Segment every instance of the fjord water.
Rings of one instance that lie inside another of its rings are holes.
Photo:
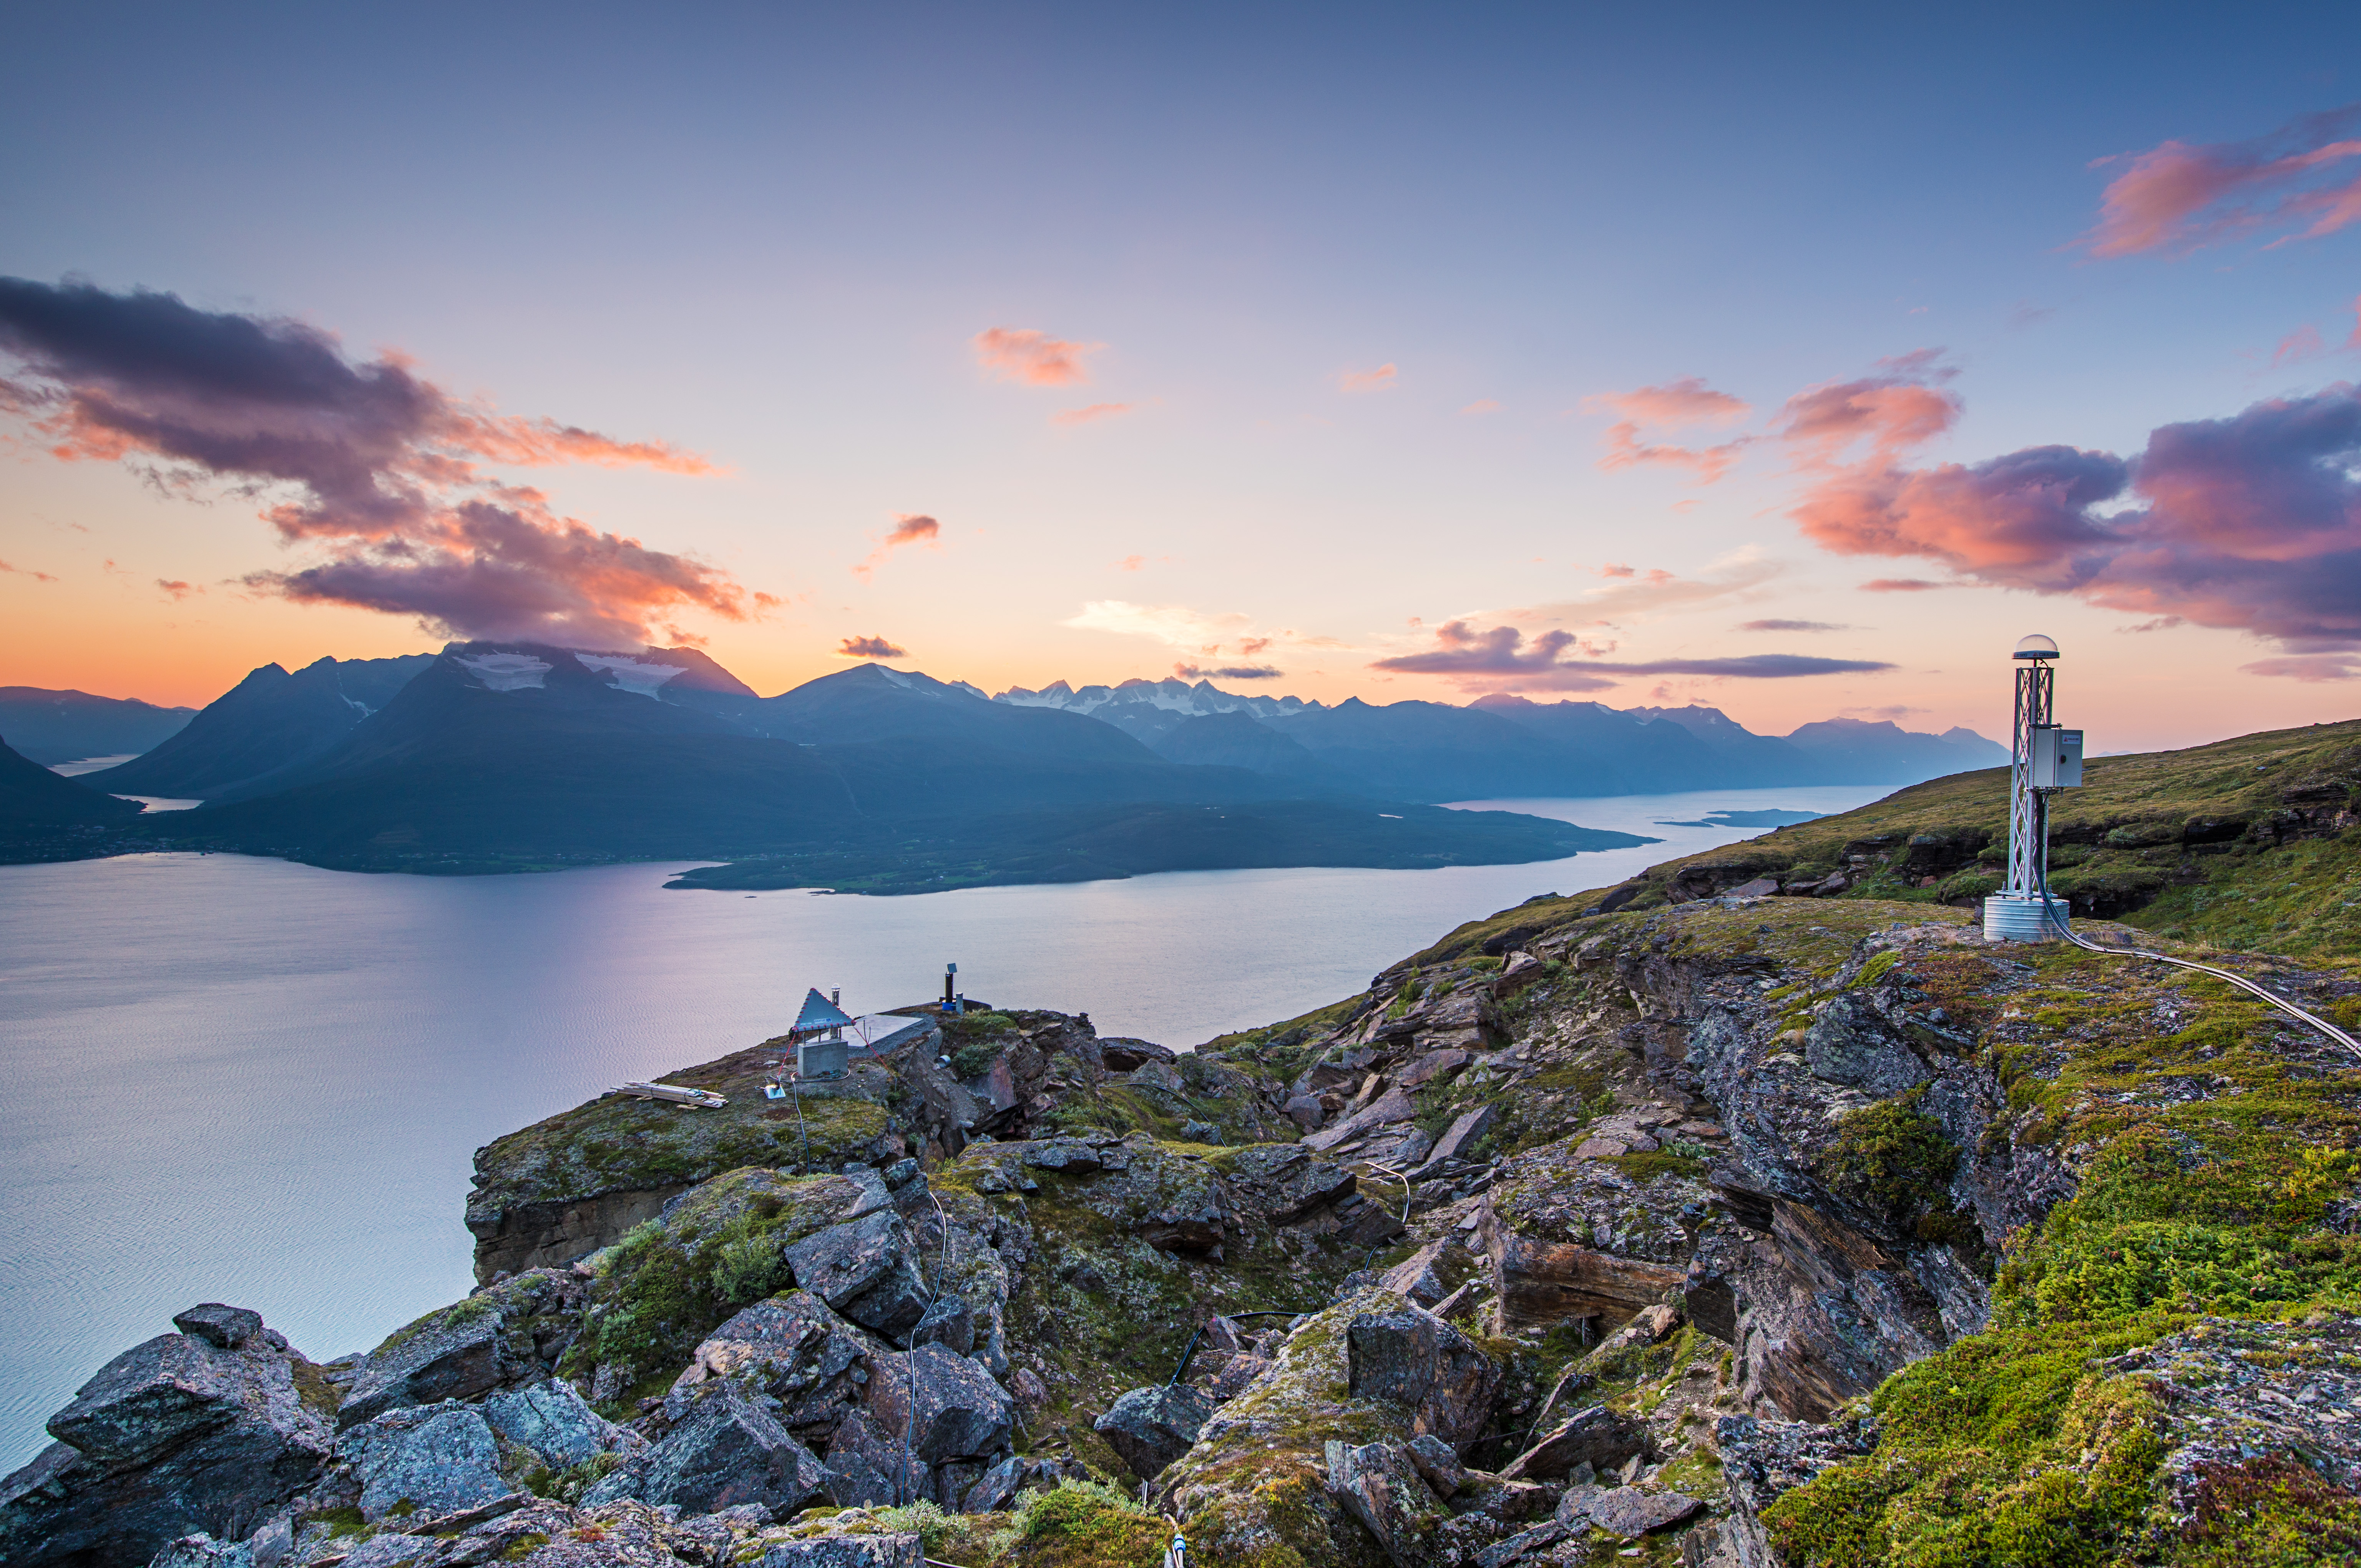
[[[170,1313],[206,1299],[252,1307],[316,1359],[370,1346],[398,1324],[469,1290],[471,1243],[461,1218],[476,1147],[613,1085],[707,1059],[783,1032],[807,986],[840,986],[856,1011],[917,1003],[939,992],[944,962],[959,962],[963,991],[998,1004],[1087,1011],[1100,1030],[1185,1046],[1335,1001],[1452,927],[1543,893],[1607,886],[1650,864],[1760,831],[1656,826],[1722,809],[1845,810],[1886,792],[1870,785],[1484,804],[1658,837],[1662,843],[1550,862],[1421,872],[1314,869],[1170,873],[1124,881],[879,898],[664,891],[673,866],[625,865],[547,875],[451,879],[350,874],[241,856],[159,855],[0,870],[0,1057],[8,1113],[0,1122],[0,1472],[38,1451],[42,1420],[109,1356],[168,1328]]]

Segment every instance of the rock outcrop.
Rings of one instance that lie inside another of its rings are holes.
[[[1620,1556],[1713,1568],[1827,1562],[2361,1561],[2361,1102],[2353,1062],[2257,1004],[2149,968],[1984,943],[1938,908],[1792,895],[1764,893],[1664,906],[1547,899],[1470,927],[1310,1018],[1177,1054],[1052,1014],[982,1014],[855,1075],[819,1113],[828,1168],[806,1169],[770,1123],[598,1103],[491,1146],[471,1214],[489,1284],[352,1361],[314,1367],[247,1310],[209,1302],[105,1367],[49,1425],[57,1442],[0,1491],[0,1556],[38,1568],[922,1568],[921,1524],[972,1568],[1037,1564],[1152,1562],[1178,1527],[1194,1556],[1267,1568],[1551,1568]],[[2267,977],[2321,1008],[2361,1009],[2361,982],[2278,966]],[[609,1217],[549,1222],[533,1204],[612,1204]],[[759,1069],[759,1051],[712,1064],[716,1085]],[[655,1154],[613,1147],[647,1116]]]
[[[143,1563],[178,1538],[199,1532],[224,1542],[242,1541],[314,1479],[331,1457],[334,1396],[320,1370],[263,1328],[258,1316],[209,1304],[181,1315],[197,1332],[159,1335],[109,1361],[47,1425],[55,1441],[27,1466],[0,1483],[0,1559],[20,1567]]]

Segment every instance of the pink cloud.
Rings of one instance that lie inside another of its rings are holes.
[[[2273,368],[2315,356],[2325,352],[2326,347],[2317,328],[2307,323],[2281,340],[2272,354],[2271,365]]]
[[[851,568],[854,574],[866,581],[896,548],[922,542],[930,548],[938,547],[940,529],[938,520],[926,514],[896,514],[896,521],[869,557]]]
[[[906,657],[907,650],[881,636],[859,636],[841,640],[837,653],[842,657],[867,659],[886,659]]]
[[[1119,402],[1104,402],[1060,411],[1050,415],[1050,422],[1061,426],[1073,426],[1123,415],[1133,410],[1133,404]]]
[[[1868,442],[1873,458],[1890,459],[1949,430],[1963,410],[1958,396],[1927,383],[1949,379],[1955,372],[1937,362],[1942,351],[1923,349],[1879,362],[1883,374],[1810,387],[1786,399],[1775,419],[1773,433],[1791,447],[1800,466],[1824,466],[1836,463],[1860,443]]]
[[[2104,609],[2249,632],[2277,641],[2293,656],[2361,649],[2361,395],[2341,384],[2308,397],[2264,400],[2234,416],[2159,426],[2134,458],[2059,445],[2027,448],[1978,464],[1912,469],[1873,459],[1823,477],[1792,510],[1806,536],[1836,554],[1933,558],[1977,584],[2072,597]],[[2259,672],[2295,674],[2296,665]]]
[[[1695,484],[1711,484],[1725,475],[1751,439],[1744,437],[1707,448],[1690,448],[1670,444],[1646,444],[1640,440],[1642,426],[1632,422],[1622,422],[1611,426],[1605,435],[1608,450],[1597,466],[1607,472],[1631,466],[1652,465],[1686,468],[1697,476]]]
[[[1701,378],[1691,377],[1657,386],[1644,386],[1627,392],[1601,393],[1584,400],[1586,411],[1610,411],[1623,416],[1605,433],[1606,454],[1597,465],[1605,471],[1642,466],[1661,466],[1688,469],[1698,485],[1713,483],[1727,473],[1752,438],[1741,436],[1729,442],[1703,448],[1643,441],[1642,433],[1652,428],[1672,429],[1726,425],[1745,418],[1752,410],[1744,400],[1708,387]]]
[[[1359,372],[1347,370],[1338,372],[1337,382],[1340,390],[1349,393],[1386,389],[1397,384],[1399,372],[1395,363],[1388,362],[1373,370]]]
[[[1689,377],[1657,386],[1644,386],[1627,392],[1597,394],[1585,400],[1585,410],[1611,411],[1639,424],[1669,428],[1700,425],[1729,425],[1751,414],[1752,406],[1738,397],[1709,388],[1701,378]]]
[[[549,420],[505,416],[450,396],[394,353],[356,365],[329,333],[291,320],[195,310],[170,294],[0,279],[0,348],[18,363],[14,378],[0,378],[0,408],[32,422],[61,460],[143,461],[166,490],[192,492],[213,480],[274,498],[262,512],[285,542],[316,551],[313,565],[247,574],[243,582],[302,602],[334,602],[412,617],[448,637],[535,638],[584,647],[642,641],[668,613],[693,609],[734,620],[748,616],[746,590],[721,569],[557,516],[542,492],[484,475],[480,464],[640,466],[675,473],[713,473],[707,460],[663,443],[626,443]]]
[[[2361,104],[2300,117],[2265,136],[2245,141],[2193,145],[2171,139],[2135,156],[2103,192],[2100,219],[2081,242],[2095,258],[2113,258],[2155,251],[2183,253],[2235,232],[2268,227],[2293,229],[2274,244],[2330,234],[2361,217],[2361,174],[2346,161],[2361,156],[2361,140],[2345,136],[2361,117]]]
[[[1027,385],[1049,387],[1081,383],[1089,379],[1083,357],[1104,348],[1105,345],[1054,338],[1038,330],[994,327],[978,334],[972,341],[983,367],[999,378]]]
[[[58,582],[59,578],[49,574],[28,568],[17,567],[4,560],[0,560],[0,573],[28,576],[38,581],[51,583]]]
[[[1479,400],[1463,407],[1459,411],[1462,415],[1479,415],[1498,411],[1502,406],[1498,400],[1487,398]]]
[[[1956,586],[1949,583],[1917,578],[1878,578],[1858,585],[1861,591],[1882,593],[1912,593],[1936,590]]]
[[[203,592],[202,587],[195,587],[186,580],[172,580],[159,578],[155,581],[158,588],[177,602],[183,599],[192,592]]]

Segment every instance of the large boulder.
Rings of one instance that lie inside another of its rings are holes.
[[[909,1531],[829,1535],[769,1542],[761,1555],[747,1562],[742,1568],[922,1568],[924,1559],[920,1535]]]
[[[665,1398],[668,1419],[679,1420],[700,1387],[716,1378],[730,1379],[750,1395],[776,1402],[778,1419],[803,1439],[823,1444],[844,1412],[862,1402],[865,1384],[873,1375],[872,1343],[808,1290],[798,1290],[754,1303],[730,1318],[701,1343]]]
[[[1621,1464],[1643,1451],[1646,1440],[1644,1429],[1603,1404],[1580,1410],[1546,1434],[1499,1473],[1509,1480],[1551,1480],[1562,1478],[1578,1465],[1587,1464],[1600,1472]]]
[[[906,1353],[879,1354],[868,1387],[867,1409],[877,1431],[897,1446],[906,1435],[917,1461],[930,1465],[951,1460],[993,1460],[1009,1452],[1016,1404],[1006,1391],[974,1361],[937,1343],[926,1343]]]
[[[1183,1383],[1139,1387],[1122,1394],[1093,1426],[1140,1480],[1151,1480],[1194,1444],[1202,1428],[1215,1408],[1215,1400],[1206,1393]]]
[[[329,1459],[335,1396],[318,1368],[236,1316],[215,1335],[164,1334],[133,1348],[105,1365],[48,1424],[55,1442],[0,1485],[0,1559],[15,1568],[144,1563],[174,1541],[201,1532],[218,1541],[240,1541],[272,1511],[309,1486]],[[209,1314],[200,1321],[208,1329],[224,1321]],[[235,1348],[213,1343],[214,1337],[234,1340]]]
[[[1874,999],[1856,992],[1845,992],[1834,997],[1806,1032],[1805,1058],[1814,1078],[1862,1091],[1878,1100],[1898,1095],[1929,1080],[1934,1075],[1879,1009]]]
[[[1413,1433],[1429,1433],[1462,1451],[1481,1433],[1488,1422],[1502,1375],[1499,1367],[1470,1337],[1421,1308],[1411,1307],[1397,1310],[1365,1312],[1353,1317],[1347,1328],[1349,1392],[1353,1398],[1387,1400],[1410,1409]]]
[[[390,1409],[433,1404],[447,1398],[474,1399],[500,1387],[540,1381],[548,1375],[555,1354],[568,1339],[584,1282],[550,1270],[537,1270],[482,1289],[461,1301],[431,1312],[393,1333],[363,1360],[337,1416],[341,1426],[351,1427]]]
[[[1324,1444],[1329,1492],[1373,1537],[1397,1568],[1426,1568],[1425,1538],[1448,1516],[1402,1442],[1389,1441],[1357,1445],[1332,1440]]]
[[[830,1501],[842,1508],[869,1507],[897,1503],[919,1489],[927,1475],[927,1467],[913,1455],[906,1464],[901,1451],[899,1433],[892,1443],[880,1432],[865,1409],[854,1409],[838,1423],[825,1455],[823,1488]]]
[[[897,1339],[916,1326],[928,1308],[928,1294],[917,1267],[916,1245],[900,1216],[886,1210],[847,1223],[829,1227],[788,1245],[784,1253],[798,1285],[857,1324]]]
[[[1157,1494],[1164,1510],[1180,1521],[1194,1554],[1205,1559],[1343,1568],[1367,1557],[1359,1529],[1330,1486],[1325,1442],[1333,1440],[1356,1446],[1389,1440],[1405,1442],[1412,1437],[1409,1409],[1389,1400],[1354,1398],[1349,1387],[1347,1328],[1356,1315],[1404,1310],[1402,1297],[1367,1288],[1295,1323],[1253,1385],[1214,1410],[1193,1446],[1158,1476]]]
[[[552,1471],[581,1464],[601,1453],[635,1445],[642,1440],[601,1418],[569,1382],[555,1378],[526,1387],[501,1391],[486,1399],[481,1408],[484,1420],[496,1436],[531,1451]]]
[[[337,1444],[338,1456],[351,1466],[363,1484],[357,1506],[372,1524],[392,1518],[425,1519],[475,1508],[513,1491],[500,1472],[500,1447],[481,1409],[449,1400],[431,1407],[394,1409],[346,1431]]]
[[[222,1349],[235,1349],[264,1332],[264,1321],[258,1312],[221,1303],[202,1303],[174,1316],[172,1322],[182,1332]]]
[[[765,1406],[726,1380],[699,1398],[663,1440],[625,1463],[585,1495],[586,1505],[633,1498],[656,1506],[678,1506],[685,1513],[700,1514],[756,1503],[781,1518],[797,1511],[821,1494],[824,1479],[822,1464],[791,1435]]]
[[[1674,1491],[1646,1491],[1629,1486],[1608,1488],[1591,1484],[1569,1487],[1554,1514],[1558,1522],[1579,1528],[1587,1524],[1630,1541],[1687,1521],[1707,1508],[1704,1500]]]

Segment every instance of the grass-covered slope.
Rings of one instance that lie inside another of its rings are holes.
[[[2361,1452],[2339,1409],[2361,1381],[2361,1068],[2327,1039],[2210,977],[2051,944],[1985,947],[1968,911],[1868,896],[1663,902],[1660,875],[1653,907],[1589,914],[1600,897],[1537,901],[1475,924],[1379,980],[1408,995],[1449,971],[1491,965],[1487,943],[1540,954],[1543,971],[1502,1011],[1501,1026],[1539,1054],[1554,1033],[1598,1036],[1628,1003],[1703,1038],[1707,1025],[1773,1050],[1718,1116],[1744,1146],[1775,1077],[1807,1082],[1795,1058],[1816,1017],[1861,997],[1907,1024],[1985,1109],[1949,1136],[1911,1091],[1843,1111],[1812,1168],[1843,1212],[1906,1245],[1951,1245],[1990,1283],[1990,1321],[1885,1377],[1819,1431],[1839,1457],[1765,1508],[1760,1520],[1788,1568],[2083,1564],[2287,1564],[2361,1561]],[[2085,823],[2142,798],[2195,817],[2208,800],[2235,799],[2259,822],[2320,777],[2348,740],[2243,762],[2282,775],[2268,793],[2229,785],[2235,748],[2210,779],[2184,767],[2125,768]],[[1607,1048],[1604,1071],[1543,1070],[1503,1098],[1500,1148],[1576,1130],[1639,1067]],[[2255,954],[2211,955],[2352,1029],[2361,1026],[2361,957],[2312,927],[2324,950],[2301,965]],[[1715,1156],[1675,1143],[1648,1159],[1647,1178],[1713,1174]],[[2259,880],[2308,862],[2259,843],[2243,853]],[[1512,1220],[1521,1203],[1510,1159],[1491,1201]],[[1553,1096],[1561,1081],[1572,1100],[1532,1126],[1521,1108]],[[1499,1091],[1468,1074],[1451,1091],[1464,1104]]]
[[[2086,786],[2055,795],[2050,824],[2052,886],[2081,916],[2098,916],[2203,946],[2330,959],[2361,952],[2361,720],[2250,735],[2181,751],[2096,758],[2086,763]],[[1504,950],[1520,938],[1601,905],[1645,910],[1772,878],[1788,894],[1819,886],[1819,895],[1972,906],[2001,884],[2007,847],[2007,771],[1960,773],[1904,789],[1868,806],[1650,868],[1631,884],[1527,905],[1457,928],[1422,958]]]

